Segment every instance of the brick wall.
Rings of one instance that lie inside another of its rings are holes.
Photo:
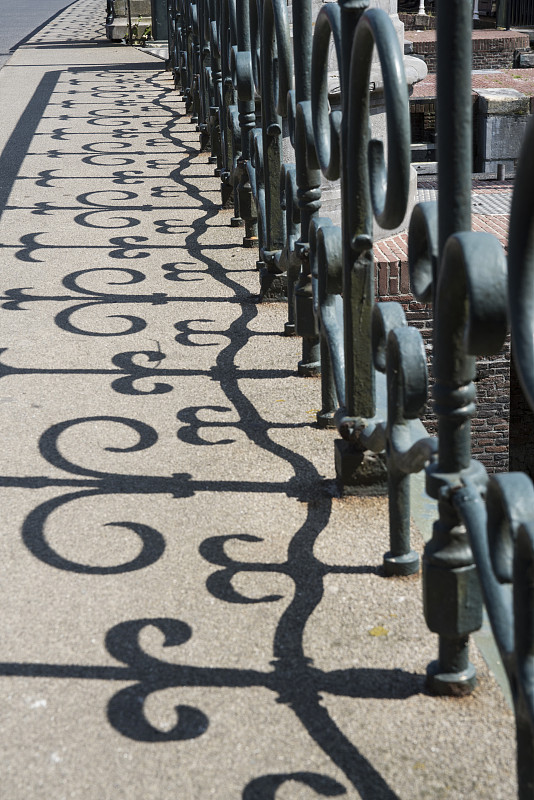
[[[436,129],[436,104],[435,100],[416,100],[410,102],[411,142],[416,143],[431,142],[435,141]]]
[[[515,31],[508,32],[502,31],[497,36],[495,31],[473,31],[473,69],[511,69],[514,65],[514,56],[515,50],[529,49],[529,38],[527,34],[521,34]],[[436,36],[435,31],[412,31],[407,37],[413,44],[413,54],[424,59],[427,64],[430,73],[435,73],[437,69]]]
[[[533,445],[534,415],[524,395],[514,366],[512,352],[512,358],[510,372],[510,396],[511,400],[510,407],[509,444],[510,450],[509,467],[510,471],[524,471],[534,480],[534,449]]]
[[[510,344],[508,339],[502,351],[497,356],[477,359],[476,381],[477,397],[477,416],[471,421],[472,431],[472,456],[480,461],[490,473],[508,470],[509,459],[510,379]],[[432,306],[415,301],[409,290],[409,268],[405,257],[407,234],[401,234],[384,242],[377,242],[374,247],[376,266],[376,302],[398,301],[402,304],[409,324],[421,331],[427,353],[430,387],[433,383],[431,366],[433,321]],[[437,420],[431,409],[431,389],[429,395],[428,411],[422,418],[429,433],[437,434]],[[402,260],[396,260],[401,254]],[[531,459],[534,467],[534,455]]]
[[[406,13],[399,12],[399,18],[405,27],[405,31],[423,30],[436,29],[437,19],[435,16]]]
[[[510,381],[510,341],[508,337],[503,350],[494,357],[477,359],[477,375],[476,379],[477,399],[477,415],[472,421],[472,448],[473,456],[482,462],[489,472],[507,471],[509,462]]]

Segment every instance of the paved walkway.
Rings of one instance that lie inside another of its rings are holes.
[[[254,303],[258,282],[252,253],[237,246],[243,232],[229,227],[230,212],[218,210],[218,182],[205,156],[197,154],[197,136],[161,62],[142,52],[104,42],[102,0],[78,0],[13,56],[0,73],[2,115],[0,120],[1,294],[2,536],[0,540],[0,709],[1,795],[6,800],[296,800],[337,795],[356,800],[509,800],[515,796],[514,719],[477,650],[472,651],[481,678],[476,694],[464,700],[436,699],[424,693],[425,667],[436,654],[436,641],[423,624],[420,579],[384,579],[380,566],[387,543],[387,510],[384,498],[337,499],[333,490],[333,434],[313,427],[319,382],[295,377],[299,341],[282,337],[284,308]]]
[[[472,87],[473,93],[486,89],[514,89],[530,97],[532,102],[534,94],[534,69],[515,69],[498,69],[474,70],[472,74]],[[436,98],[436,73],[429,73],[424,80],[415,85],[410,96],[413,100],[417,99],[422,100]]]

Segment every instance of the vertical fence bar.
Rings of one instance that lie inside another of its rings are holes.
[[[218,11],[220,35],[222,93],[219,111],[219,125],[221,140],[221,199],[223,208],[229,208],[234,207],[234,219],[238,218],[237,193],[234,189],[234,178],[237,165],[237,156],[239,151],[240,135],[238,120],[237,100],[231,65],[231,52],[237,41],[237,26],[235,0],[222,0],[218,4]]]
[[[106,0],[106,25],[111,25],[115,17],[115,13],[114,0]]]
[[[277,275],[279,270],[276,260],[284,245],[285,233],[285,218],[280,205],[283,131],[282,117],[286,114],[287,93],[291,87],[289,81],[293,73],[286,3],[278,0],[264,0],[261,27],[261,76],[263,165],[265,178],[265,191],[266,241],[262,242],[263,252],[260,251],[260,259],[267,264],[267,273]]]
[[[362,15],[369,6],[369,0],[339,0],[341,12],[341,70],[342,104],[340,176],[342,205],[342,220],[343,308],[345,380],[345,397],[338,400],[344,405],[344,412],[349,419],[357,416],[372,418],[375,412],[375,385],[371,349],[362,342],[362,325],[370,327],[370,312],[373,299],[371,286],[373,266],[372,243],[372,220],[368,185],[358,185],[358,205],[366,218],[365,223],[357,233],[354,248],[351,233],[352,228],[349,211],[350,195],[353,190],[350,185],[349,158],[350,71],[352,46],[356,27]],[[349,441],[345,437],[335,442],[336,475],[339,484],[346,488],[357,485],[364,460],[364,449],[358,441]],[[369,317],[363,320],[362,314]]]
[[[132,33],[132,29],[131,6],[131,0],[127,0],[127,8],[128,30],[128,34],[127,43],[131,45],[133,40]]]
[[[236,76],[241,147],[241,153],[237,160],[236,181],[236,189],[238,196],[239,217],[243,220],[245,226],[244,247],[255,247],[258,241],[257,230],[257,216],[248,174],[248,167],[252,153],[252,133],[256,123],[254,82],[252,58],[256,56],[251,51],[252,47],[250,23],[250,5],[249,0],[237,0],[236,5],[237,27],[237,44],[236,61],[234,67]],[[234,224],[238,223],[239,218],[235,217]]]
[[[470,230],[471,226],[472,152],[472,111],[471,90],[472,44],[471,0],[438,0],[437,29],[437,113],[439,192],[438,204],[439,222],[439,250],[441,258],[447,238],[453,233]]]
[[[372,251],[372,221],[368,187],[358,186],[359,206],[366,218],[360,230],[356,232],[361,246],[359,250],[354,248],[349,233],[352,227],[349,218],[349,194],[353,192],[348,167],[350,80],[350,61],[355,29],[362,14],[369,5],[368,0],[339,0],[341,12],[342,59],[342,106],[341,145],[341,180],[343,247],[343,285],[345,368],[346,377],[345,390],[345,407],[347,415],[372,417],[375,412],[374,385],[374,372],[371,353],[365,353],[357,344],[361,339],[360,333],[362,321],[360,313],[363,309],[362,299],[369,294],[373,266]],[[364,154],[365,164],[363,172],[367,174],[367,154]]]
[[[293,5],[293,27],[295,86],[295,101],[297,108],[295,123],[295,154],[298,207],[300,211],[300,236],[295,245],[296,254],[301,266],[294,297],[295,307],[296,332],[302,337],[302,358],[298,366],[299,374],[306,376],[317,374],[321,363],[319,337],[314,316],[309,253],[309,229],[311,220],[318,215],[321,203],[321,175],[316,163],[310,163],[309,143],[312,135],[311,102],[312,7],[311,0],[294,0]]]
[[[455,311],[444,306],[452,301],[447,291],[440,291],[445,276],[441,275],[445,246],[451,235],[471,229],[472,150],[472,111],[471,88],[472,50],[472,0],[438,0],[438,32],[437,104],[439,197],[438,202],[438,243],[439,248],[438,287],[434,287],[434,305],[435,309],[433,366],[436,383],[433,390],[435,411],[438,417],[438,463],[427,471],[427,492],[438,500],[439,519],[434,525],[432,538],[425,548],[423,579],[425,617],[430,629],[439,635],[439,659],[428,667],[428,684],[432,691],[441,694],[460,694],[470,692],[476,683],[476,672],[468,657],[468,635],[481,626],[482,604],[476,571],[465,528],[452,504],[450,488],[470,466],[470,420],[474,413],[475,391],[470,372],[474,365],[461,363],[459,367],[451,363],[450,354],[454,347],[446,317]]]

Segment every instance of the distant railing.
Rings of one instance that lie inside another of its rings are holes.
[[[115,13],[114,0],[106,0],[106,25],[109,25],[113,23],[115,17]]]
[[[505,27],[509,29],[512,26],[530,26],[534,25],[534,8],[531,0],[500,0],[497,4],[497,25],[500,27]]]
[[[390,551],[383,557],[386,575],[405,575],[418,571],[418,559],[409,542],[409,475],[426,468],[426,491],[438,501],[439,515],[423,558],[423,602],[428,627],[439,635],[439,656],[428,668],[428,687],[437,694],[464,695],[472,691],[477,677],[468,656],[468,636],[481,626],[483,595],[514,698],[517,723],[519,798],[534,798],[534,486],[524,473],[488,477],[482,464],[471,459],[470,421],[475,413],[475,356],[498,353],[507,332],[507,284],[516,362],[530,403],[534,405],[534,124],[530,124],[519,166],[511,219],[508,269],[504,251],[495,236],[471,232],[472,119],[471,84],[472,0],[441,0],[438,9],[438,98],[439,184],[439,203],[420,203],[412,213],[409,231],[409,258],[413,296],[434,306],[432,370],[438,438],[429,437],[419,419],[428,396],[426,358],[419,331],[408,327],[401,304],[374,302],[373,219],[385,230],[400,226],[409,202],[410,138],[408,94],[399,40],[388,15],[365,0],[343,0],[323,6],[313,23],[311,0],[294,0],[290,10],[282,0],[168,0],[171,71],[199,128],[201,148],[209,148],[220,179],[222,205],[235,208],[231,224],[244,226],[243,245],[257,248],[262,294],[288,292],[288,332],[302,336],[301,375],[321,373],[322,406],[317,418],[319,426],[336,425],[341,437],[336,444],[336,474],[345,491],[387,482],[390,508]],[[384,158],[384,143],[370,136],[370,86],[374,47],[380,61],[387,126],[387,167]],[[321,213],[321,185],[339,180],[341,198],[340,224]],[[386,373],[387,415],[376,416],[376,372]],[[341,94],[329,89],[332,44]]]

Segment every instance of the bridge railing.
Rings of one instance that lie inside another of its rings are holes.
[[[534,486],[524,473],[488,476],[482,464],[471,458],[471,419],[476,411],[475,356],[498,353],[507,333],[508,295],[515,357],[525,392],[534,409],[534,125],[529,126],[518,170],[511,217],[508,261],[496,237],[471,231],[472,143],[471,63],[471,0],[442,0],[438,5],[438,87],[439,201],[415,205],[409,228],[409,257],[412,292],[416,299],[433,305],[433,406],[437,421],[438,437],[429,437],[420,419],[427,397],[427,361],[420,333],[408,325],[400,303],[375,303],[375,269],[373,257],[373,219],[385,230],[400,226],[409,202],[410,136],[408,92],[399,42],[389,15],[361,0],[325,4],[313,20],[312,0],[294,0],[290,11],[283,0],[169,0],[171,70],[221,178],[221,203],[234,207],[233,225],[244,225],[243,245],[257,248],[262,294],[281,291],[285,275],[289,314],[285,332],[302,336],[301,375],[321,374],[322,406],[317,419],[320,426],[336,425],[341,437],[336,443],[336,475],[345,490],[387,482],[390,511],[390,551],[383,556],[386,575],[407,575],[420,567],[409,541],[409,475],[425,468],[427,493],[438,501],[439,515],[423,557],[423,606],[428,627],[439,636],[438,659],[428,667],[428,687],[437,694],[466,695],[477,681],[468,650],[469,635],[482,625],[482,594],[511,687],[517,722],[519,798],[534,798]],[[387,125],[386,143],[370,136],[370,77],[374,52],[378,55]],[[321,186],[339,180],[341,216],[335,220],[321,208]],[[385,413],[377,414],[376,381],[381,372],[386,374],[387,398]],[[331,92],[329,77],[334,66],[339,76],[340,93]]]

